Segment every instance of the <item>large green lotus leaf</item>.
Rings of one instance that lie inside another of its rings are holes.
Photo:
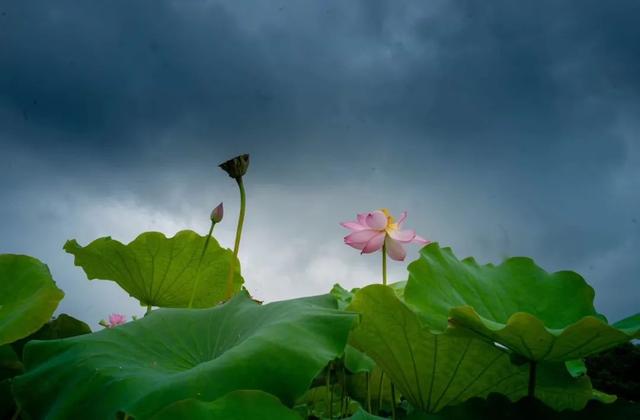
[[[55,285],[47,266],[40,261],[30,256],[7,254],[1,254],[0,259],[0,346],[22,338],[34,332],[50,319],[59,302],[65,294]]]
[[[640,338],[638,335],[638,330],[640,330],[640,313],[636,314],[628,317],[613,324],[613,326],[630,335],[634,335],[635,333],[635,338]]]
[[[179,419],[202,420],[224,419],[261,420],[303,420],[296,412],[283,405],[277,397],[262,391],[250,390],[238,390],[230,393],[212,402],[206,402],[194,399],[178,401],[163,409],[151,417],[152,420],[172,420]]]
[[[91,333],[91,329],[86,323],[66,314],[62,313],[55,318],[44,324],[40,329],[26,337],[19,340],[11,344],[11,345],[17,354],[21,355],[25,344],[32,340],[51,340],[76,336]]]
[[[40,329],[26,337],[9,344],[0,346],[0,418],[9,418],[9,413],[15,412],[15,405],[10,389],[13,377],[22,373],[23,369],[21,358],[23,348],[26,343],[32,340],[50,340],[91,333],[91,330],[88,325],[66,314],[61,314],[54,319],[44,324]]]
[[[168,238],[158,232],[147,232],[140,235],[130,243],[125,245],[109,237],[99,238],[83,248],[74,240],[68,241],[64,247],[65,251],[75,256],[75,265],[82,267],[89,279],[99,279],[115,281],[132,296],[138,299],[142,305],[165,307],[188,307],[195,287],[196,288],[192,307],[211,307],[226,298],[226,284],[232,253],[229,249],[222,248],[214,238],[210,239],[205,256],[199,261],[207,237],[186,230],[177,233],[174,237]],[[236,259],[233,281],[233,292],[238,291],[243,281],[240,272],[239,263]]]
[[[526,395],[528,383],[528,365],[514,365],[508,352],[461,329],[450,328],[443,332],[435,332],[424,326],[417,314],[399,299],[392,288],[380,285],[371,285],[357,292],[349,309],[361,314],[360,322],[351,332],[350,343],[361,351],[366,352],[391,379],[403,396],[414,406],[426,412],[436,412],[445,406],[460,403],[472,397],[484,397],[493,392],[500,392],[514,401]],[[582,408],[593,395],[588,377],[574,379],[567,372],[564,364],[541,363],[538,367],[536,397],[557,410],[569,408],[576,410]]]
[[[354,288],[349,291],[343,288],[340,284],[336,283],[331,289],[330,294],[337,300],[339,309],[346,309],[350,305],[354,295],[360,288]],[[407,281],[399,281],[401,282],[390,283],[389,285],[396,293],[399,298],[403,300],[404,294],[404,290],[406,286]]]
[[[419,311],[425,322],[433,328],[445,330],[449,322],[467,328],[488,339],[499,343],[531,360],[565,361],[584,357],[604,350],[640,336],[640,324],[632,319],[619,328],[609,325],[604,318],[596,312],[593,306],[594,291],[577,273],[567,271],[547,273],[528,258],[511,258],[499,265],[479,265],[471,258],[459,261],[449,248],[441,248],[435,243],[422,248],[419,259],[409,265],[409,276],[404,297],[406,302]]]
[[[26,337],[9,344],[0,346],[0,418],[8,418],[15,410],[15,406],[12,394],[10,389],[13,377],[23,372],[23,366],[20,356],[23,348],[26,343],[32,340],[48,340],[90,333],[91,331],[87,324],[65,314],[62,314],[54,319],[44,324],[40,329]]]
[[[320,297],[291,300],[262,305],[255,303],[244,291],[225,304],[205,309],[160,309],[139,320],[91,334],[61,340],[29,342],[24,349],[25,374],[16,379],[13,388],[17,400],[25,413],[34,418],[64,419],[71,418],[113,418],[119,410],[138,418],[145,418],[173,402],[192,398],[211,402],[235,390],[250,389],[268,391],[290,406],[302,394],[327,363],[343,353],[355,315],[328,308],[330,299]]]

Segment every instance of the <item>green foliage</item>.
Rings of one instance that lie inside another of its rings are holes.
[[[423,247],[420,258],[409,266],[409,280],[388,286],[374,285],[348,291],[335,284],[330,294],[260,305],[243,291],[224,304],[215,306],[228,296],[227,279],[232,260],[239,267],[237,259],[212,238],[203,254],[206,237],[185,230],[170,238],[156,232],[143,233],[127,246],[106,236],[82,247],[73,239],[64,246],[90,279],[113,280],[144,305],[173,308],[157,310],[139,320],[92,334],[88,325],[65,314],[50,319],[62,296],[45,265],[32,257],[0,254],[0,419],[14,415],[17,401],[23,418],[134,418],[138,419],[209,418],[275,419],[326,418],[378,419],[373,415],[394,412],[401,418],[427,419],[524,418],[577,418],[576,409],[587,418],[637,418],[638,407],[606,393],[619,393],[628,399],[637,399],[637,348],[629,343],[597,356],[592,355],[640,336],[640,313],[611,325],[593,308],[594,290],[574,272],[547,273],[528,258],[512,258],[499,265],[479,265],[472,259],[458,260],[449,249],[433,244]],[[239,291],[243,281],[238,267],[233,272],[231,291]],[[535,385],[535,399],[526,396],[530,385]],[[590,375],[601,391],[592,388]]]
[[[361,407],[357,402],[349,398],[341,383],[333,384],[329,389],[325,386],[319,386],[309,389],[296,403],[296,410],[306,418],[310,417],[315,418],[328,418],[343,417],[354,413]]]
[[[565,362],[565,365],[569,373],[574,377],[579,377],[587,373],[587,369],[583,359],[576,359]]]
[[[11,382],[11,378],[21,373],[23,367],[20,359],[9,344],[0,346],[0,419],[9,418],[15,410],[15,407],[12,395],[10,390]]]
[[[471,258],[459,261],[449,248],[440,248],[435,242],[422,249],[420,258],[409,266],[410,275],[405,292],[405,301],[418,309],[425,323],[435,329],[444,330],[450,322],[464,327],[489,340],[497,342],[531,360],[561,362],[584,357],[607,349],[640,336],[640,321],[635,317],[613,326],[608,325],[602,316],[597,314],[593,306],[594,291],[578,274],[566,271],[549,274],[536,265],[531,259],[519,257],[508,259],[497,267],[491,264],[480,266]]]
[[[640,346],[630,343],[626,343],[603,353],[587,358],[586,363],[588,369],[588,373],[595,387],[603,391],[613,394],[630,401],[640,402]]]
[[[377,416],[376,416],[365,411],[364,409],[360,408],[359,410],[355,412],[352,416],[348,417],[347,420],[381,420],[385,418]]]
[[[16,409],[10,389],[11,383],[9,379],[0,380],[0,418],[4,419],[8,419],[12,416]]]
[[[29,336],[12,343],[12,346],[17,354],[22,354],[24,345],[31,340],[51,340],[77,336],[91,333],[91,329],[86,323],[68,315],[63,313],[43,325],[40,329]]]
[[[189,399],[214,401],[235,390],[251,389],[269,392],[289,406],[302,394],[327,363],[342,354],[355,316],[336,310],[336,301],[329,297],[305,298],[260,305],[251,300],[246,293],[240,293],[226,304],[206,309],[160,309],[137,321],[95,333],[63,340],[31,342],[24,348],[26,373],[15,380],[13,390],[19,404],[30,417],[55,419],[78,418],[113,418],[120,409],[136,417],[146,418],[174,402]]]
[[[374,361],[368,356],[364,353],[356,349],[352,346],[348,344],[345,349],[344,360],[344,365],[350,372],[355,373],[359,373],[372,372],[376,365]]]
[[[46,265],[32,257],[22,255],[2,254],[0,258],[0,346],[23,338],[37,330],[49,319],[65,294],[56,286]]]
[[[392,403],[396,405],[400,402],[400,391],[396,392],[395,401],[393,399],[393,395],[391,389],[391,382],[388,375],[385,375],[379,367],[375,366],[371,372],[354,374],[347,376],[346,385],[347,391],[349,396],[360,403],[361,406],[368,409],[370,403],[373,412],[379,413],[381,411],[391,412]]]
[[[526,398],[514,403],[504,396],[497,394],[491,394],[486,399],[474,398],[469,400],[462,404],[447,407],[435,414],[416,412],[406,418],[409,420],[539,420],[600,420],[607,419],[611,420],[640,418],[640,405],[622,401],[618,401],[608,405],[597,401],[590,401],[582,411],[573,411],[567,410],[558,412],[535,400],[531,400]]]
[[[640,313],[637,313],[613,324],[613,326],[624,332],[629,335],[633,335],[635,339],[636,338],[640,338],[640,335],[638,335],[638,331],[640,328]]]
[[[62,314],[46,323],[37,331],[26,337],[9,344],[0,346],[0,418],[9,417],[16,410],[11,390],[12,379],[23,372],[22,353],[24,345],[31,340],[50,340],[88,334],[91,330],[88,325],[66,314]]]
[[[403,396],[415,407],[426,412],[436,412],[448,405],[457,404],[475,396],[483,397],[492,392],[500,392],[515,401],[527,394],[528,366],[512,364],[510,353],[459,329],[448,329],[444,332],[432,331],[422,324],[418,315],[400,300],[392,288],[379,285],[371,285],[359,290],[356,294],[349,309],[361,313],[361,319],[350,335],[350,343],[371,357],[391,379]],[[536,396],[556,409],[581,409],[592,396],[591,385],[587,377],[574,379],[567,373],[563,364],[540,364]]]
[[[342,310],[346,309],[350,304],[352,300],[354,292],[358,289],[354,289],[351,291],[344,289],[341,285],[336,283],[331,289],[330,294],[335,298],[338,303],[338,308]]]
[[[153,420],[169,420],[182,419],[199,420],[222,419],[263,420],[302,420],[299,414],[283,405],[277,397],[261,391],[251,390],[239,390],[230,393],[211,402],[206,402],[195,399],[189,399],[178,401],[164,408],[150,418]]]
[[[140,235],[130,243],[125,245],[108,237],[98,239],[83,248],[74,240],[68,241],[64,247],[65,251],[75,256],[75,264],[82,267],[89,279],[101,279],[114,281],[144,306],[173,307],[187,307],[196,287],[193,307],[210,307],[225,299],[227,277],[232,254],[230,250],[222,248],[215,239],[211,238],[204,256],[200,259],[206,238],[192,231],[185,230],[177,233],[174,237],[168,238],[157,232],[147,232]],[[238,291],[244,280],[240,275],[239,262],[236,261],[233,280],[233,291]]]
[[[10,378],[21,372],[23,367],[21,362],[17,354],[13,349],[11,345],[7,344],[0,346],[0,381],[5,379]]]

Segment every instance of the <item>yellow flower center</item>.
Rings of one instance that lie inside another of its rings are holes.
[[[397,223],[394,222],[394,218],[386,208],[381,208],[380,211],[384,213],[387,218],[387,224],[385,228],[384,229],[387,233],[391,233],[393,231],[398,229]]]

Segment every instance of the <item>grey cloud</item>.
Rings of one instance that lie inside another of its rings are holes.
[[[360,210],[391,205],[409,210],[417,230],[455,248],[460,256],[476,255],[480,261],[496,261],[507,255],[531,255],[549,270],[576,269],[597,287],[601,309],[614,319],[638,308],[637,222],[640,218],[638,132],[640,50],[637,2],[545,1],[528,4],[505,2],[354,2],[120,1],[88,3],[68,1],[55,2],[16,2],[0,7],[0,189],[6,202],[0,208],[1,249],[27,251],[47,225],[54,225],[46,248],[38,248],[43,259],[58,259],[59,245],[69,236],[88,236],[121,229],[113,218],[97,232],[79,215],[123,200],[128,210],[163,214],[159,222],[139,226],[162,228],[180,223],[192,226],[222,197],[232,205],[236,192],[215,164],[239,152],[251,152],[253,159],[247,184],[257,196],[250,211],[263,215],[253,227],[262,241],[275,235],[289,222],[291,235],[304,224],[290,221],[314,213],[323,225],[307,232],[324,244],[340,243],[341,230],[334,223]],[[296,264],[251,258],[264,268],[249,268],[258,289],[267,290],[260,272],[284,279],[276,288],[283,297],[297,289],[316,292],[304,280],[317,284],[323,265],[335,265],[343,275],[368,276],[364,263],[331,249],[325,257],[313,246],[282,250],[283,255],[295,255]],[[52,214],[50,208],[66,208],[74,217]]]

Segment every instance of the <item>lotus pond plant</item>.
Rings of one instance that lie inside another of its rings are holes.
[[[210,215],[210,220],[211,222],[209,231],[206,237],[204,245],[197,264],[198,270],[199,271],[210,241],[214,228],[216,224],[222,221],[224,213],[223,203],[218,204],[212,211]],[[198,277],[193,287],[188,307],[191,308],[193,307],[193,302],[195,298],[198,287],[198,281],[201,279]],[[234,269],[230,264],[230,272]],[[227,290],[229,287],[227,283]]]
[[[127,322],[126,321],[126,316],[122,314],[114,313],[108,316],[108,321],[104,320],[99,321],[99,325],[100,325],[106,328],[113,328],[117,326],[122,325]]]
[[[405,227],[406,211],[396,220],[384,209],[358,214],[356,220],[341,224],[350,231],[344,243],[365,253],[382,252],[382,283],[364,280],[361,288],[346,290],[337,284],[326,294],[261,304],[244,289],[238,254],[246,208],[244,181],[250,158],[244,154],[219,165],[237,183],[240,193],[240,208],[233,250],[222,246],[213,235],[215,225],[224,219],[222,203],[211,212],[209,233],[203,235],[187,229],[170,237],[158,232],[144,232],[128,244],[103,236],[84,246],[71,239],[63,247],[89,278],[114,282],[147,309],[146,316],[128,321],[124,315],[112,314],[95,333],[87,324],[64,313],[52,318],[65,293],[58,288],[46,265],[32,256],[0,254],[0,419],[329,419],[342,418],[359,419],[610,418],[639,418],[638,405],[594,388],[583,359],[640,337],[640,313],[611,324],[593,307],[594,291],[577,272],[548,273],[527,257],[510,258],[498,265],[481,265],[471,258],[459,260],[450,249],[430,242]],[[409,264],[406,280],[387,284],[386,257],[402,262],[406,257],[404,246],[412,243],[422,246],[417,259]]]
[[[238,218],[233,254],[230,261],[227,279],[226,296],[229,299],[233,293],[233,280],[234,265],[238,255],[245,215],[246,207],[246,194],[243,181],[243,177],[246,173],[248,169],[250,159],[249,154],[243,154],[222,163],[218,166],[226,172],[229,176],[235,180],[238,186],[240,195],[240,210]],[[221,218],[222,212],[221,207],[219,215]],[[212,222],[214,215],[212,213]]]
[[[381,250],[382,258],[382,281],[385,286],[387,282],[386,260],[388,254],[391,259],[398,261],[404,261],[406,254],[403,244],[415,243],[422,245],[429,243],[426,239],[418,236],[414,230],[402,229],[407,216],[407,211],[402,212],[397,222],[386,208],[370,212],[358,214],[355,221],[342,222],[341,225],[352,232],[344,238],[345,244],[361,251],[362,254],[368,254]]]

